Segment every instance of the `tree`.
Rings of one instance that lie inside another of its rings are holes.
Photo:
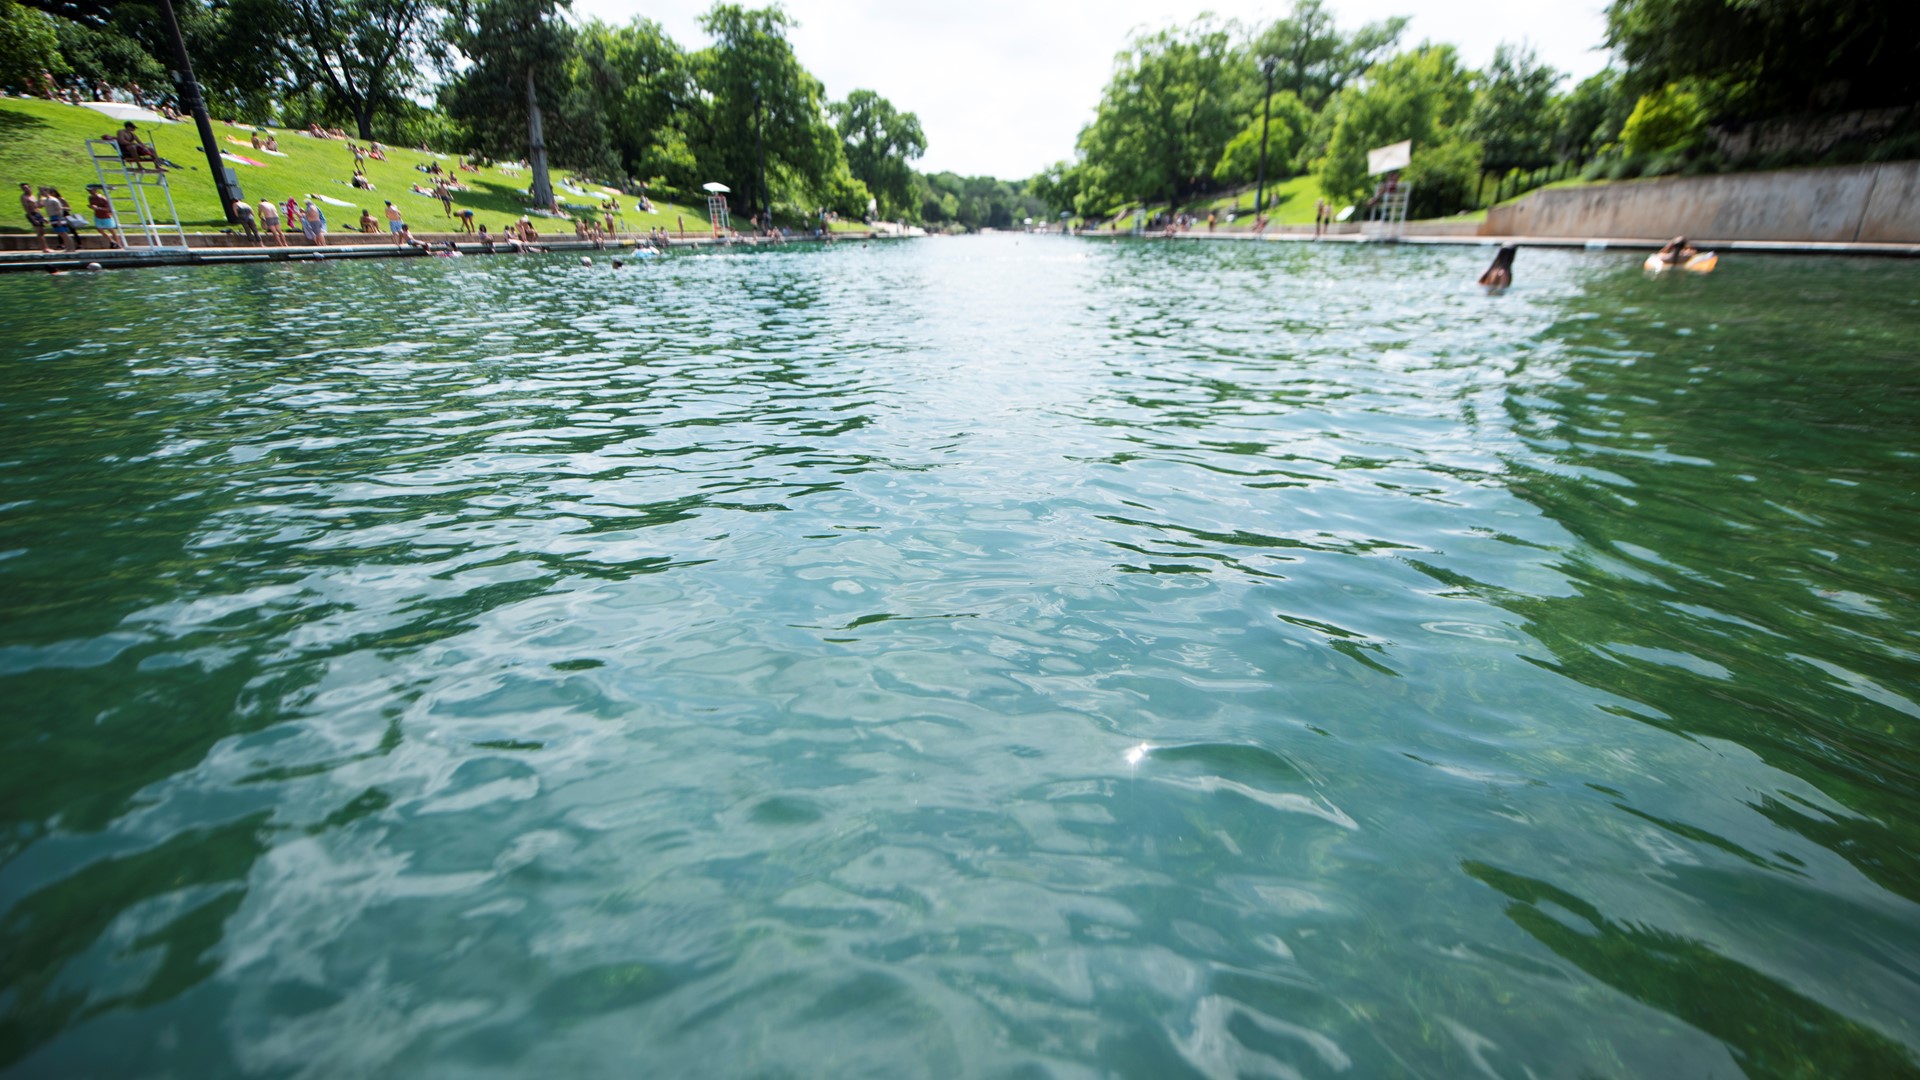
[[[689,59],[656,22],[642,19],[617,28],[594,20],[581,27],[574,64],[574,80],[590,92],[589,114],[603,119],[606,139],[621,168],[632,177],[687,190],[698,184],[698,164],[688,140],[685,123],[701,107]]]
[[[845,102],[832,104],[828,110],[835,120],[851,174],[864,182],[887,215],[906,208],[911,200],[911,169],[908,163],[921,157],[927,144],[916,114],[898,112],[887,99],[870,90],[854,90]]]
[[[372,140],[374,114],[405,102],[408,93],[418,88],[419,60],[429,47],[443,39],[438,22],[440,9],[429,0],[242,0],[241,6],[273,45],[294,85],[318,88],[336,108],[351,116],[361,138]]]
[[[1618,138],[1633,102],[1622,93],[1622,80],[1618,71],[1608,68],[1582,81],[1561,100],[1559,113],[1560,125],[1555,141],[1558,154],[1565,159],[1581,164],[1590,159],[1596,150],[1613,142]]]
[[[1267,175],[1277,179],[1298,171],[1298,155],[1305,146],[1315,122],[1313,114],[1292,90],[1282,90],[1275,93],[1270,103],[1270,120],[1268,124]],[[1258,173],[1263,115],[1256,105],[1246,124],[1227,144],[1213,170],[1214,180],[1225,183],[1245,183],[1253,181]]]
[[[1244,105],[1253,85],[1253,68],[1245,52],[1233,46],[1233,26],[1202,17],[1183,29],[1137,34],[1119,57],[1092,124],[1082,131],[1078,146],[1089,162],[1098,162],[1102,190],[1129,199],[1161,198],[1172,201],[1209,183],[1223,147],[1240,128]]]
[[[766,169],[799,205],[851,194],[847,183],[831,182],[846,171],[838,134],[826,122],[822,84],[797,61],[786,34],[793,20],[777,7],[751,10],[732,4],[718,3],[701,18],[701,27],[715,39],[713,45],[692,57],[696,81],[706,96],[707,107],[700,111],[693,149],[709,176],[754,194],[746,203],[755,210],[773,205],[773,192],[762,188],[761,149]]]
[[[1275,89],[1290,91],[1313,111],[1320,111],[1335,94],[1394,49],[1409,20],[1403,16],[1369,24],[1346,36],[1338,32],[1322,0],[1296,0],[1289,16],[1272,24],[1256,38],[1252,51],[1255,57],[1272,57],[1278,61]]]
[[[505,156],[517,143],[510,131],[524,122],[526,148],[533,175],[530,197],[536,207],[553,205],[544,122],[540,101],[543,81],[550,100],[563,96],[568,88],[565,79],[574,33],[559,14],[570,6],[570,0],[463,0],[450,21],[450,39],[472,63],[448,88],[447,105],[450,113],[468,123],[478,149]]]
[[[1471,73],[1461,68],[1453,46],[1428,44],[1373,66],[1361,85],[1347,87],[1330,106],[1337,116],[1327,153],[1318,166],[1323,191],[1336,198],[1364,196],[1370,185],[1366,169],[1367,150],[1403,140],[1413,141],[1416,169],[1426,155],[1458,160],[1458,149],[1446,147],[1449,142],[1468,141],[1461,127],[1473,99]],[[1415,185],[1410,209],[1416,213],[1435,210],[1449,212],[1460,207],[1446,205],[1445,192],[1433,193]]]
[[[54,20],[44,13],[24,7],[13,0],[0,0],[0,83],[20,90],[39,89],[41,73],[64,68]]]
[[[1532,170],[1551,164],[1554,137],[1560,124],[1553,90],[1563,77],[1555,69],[1538,63],[1532,49],[1504,44],[1499,45],[1467,116],[1465,134],[1481,143],[1480,172],[1504,177],[1511,169]]]
[[[1613,0],[1608,9],[1608,42],[1627,65],[1630,93],[1643,94],[1690,80],[1711,92],[1715,112],[1749,119],[1776,114],[1909,105],[1920,99],[1920,6],[1904,0]]]

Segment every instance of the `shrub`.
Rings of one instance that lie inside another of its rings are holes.
[[[1684,153],[1700,145],[1706,136],[1707,111],[1698,94],[1677,84],[1670,84],[1655,92],[1642,96],[1627,119],[1621,134],[1621,142],[1628,155]]]

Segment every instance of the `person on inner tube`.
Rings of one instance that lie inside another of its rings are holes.
[[[1670,266],[1681,266],[1700,253],[1688,241],[1685,236],[1676,236],[1656,253],[1660,260]]]

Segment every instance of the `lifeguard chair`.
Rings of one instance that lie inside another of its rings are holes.
[[[1411,188],[1402,175],[1411,161],[1411,140],[1369,150],[1369,176],[1385,176],[1378,186],[1363,228],[1363,234],[1373,239],[1396,240],[1402,236],[1407,215]]]
[[[96,170],[97,182],[114,210],[129,250],[140,244],[148,251],[187,250],[188,242],[170,191],[167,174],[157,161],[131,163],[124,160],[118,143],[111,139],[87,139],[86,150]]]
[[[703,189],[708,192],[707,205],[707,212],[713,236],[716,240],[730,233],[730,218],[727,195],[731,191],[726,185],[716,182],[710,182],[703,185]]]

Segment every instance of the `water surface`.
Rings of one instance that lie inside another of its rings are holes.
[[[1507,296],[1472,288],[1486,250],[999,239],[675,258],[618,272],[556,258],[241,267],[6,281],[0,310],[0,1065],[21,1075],[1892,1076],[1920,1068],[1920,379],[1920,265],[1739,257],[1708,278],[1645,279],[1630,254],[1524,251]]]

